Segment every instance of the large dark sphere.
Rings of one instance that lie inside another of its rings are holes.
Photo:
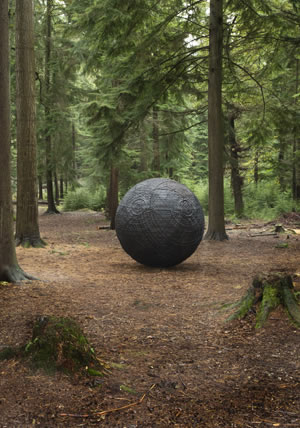
[[[194,194],[185,186],[173,180],[162,178],[152,178],[139,183],[129,190],[119,204],[116,215],[116,233],[123,249],[135,260],[145,265],[156,267],[169,267],[180,263],[194,253],[202,238],[204,230],[204,216],[200,203]]]

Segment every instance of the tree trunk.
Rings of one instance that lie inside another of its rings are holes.
[[[54,179],[55,191],[55,199],[56,205],[59,205],[59,188],[57,174],[55,171],[54,175]]]
[[[0,100],[0,128],[1,132],[0,137],[0,234],[0,281],[17,282],[27,279],[34,279],[23,272],[19,266],[17,261],[13,231],[13,213],[11,195],[11,166],[10,143],[10,98],[9,89],[10,85],[9,78],[9,33],[8,10],[8,0],[2,0],[0,3]]]
[[[285,155],[285,146],[283,140],[282,142],[282,137],[279,137],[279,143],[278,162],[278,178],[280,186],[281,191],[285,191],[285,181],[284,177],[285,175],[284,173],[286,168],[285,168],[283,164]]]
[[[38,198],[39,200],[43,200],[43,186],[42,177],[40,174],[38,177]]]
[[[60,193],[59,191],[60,195],[60,199],[63,199],[64,197],[64,184],[63,177],[60,177]]]
[[[140,141],[140,157],[139,172],[143,173],[147,171],[148,170],[147,153],[147,145],[145,125],[143,119],[140,123],[139,131]]]
[[[17,203],[16,226],[16,245],[39,247],[44,246],[44,244],[40,237],[38,221],[37,186],[36,128],[35,95],[35,70],[34,47],[33,6],[32,0],[16,1],[16,106],[17,128]]]
[[[294,130],[293,149],[293,173],[292,175],[293,179],[292,188],[293,194],[293,198],[296,203],[300,202],[300,146],[299,129],[299,125],[297,120],[295,120]],[[296,61],[296,65],[295,94],[298,95],[299,89],[299,60],[297,57]],[[298,103],[298,97],[295,97],[295,103]]]
[[[72,123],[72,159],[73,175],[76,180],[76,132],[74,123]]]
[[[254,181],[257,186],[259,179],[259,156],[258,151],[257,149],[255,153],[254,164]]]
[[[153,124],[152,122],[153,129],[152,127],[153,147],[153,169],[155,172],[155,174],[158,178],[160,175],[160,152],[159,135],[158,114],[158,107],[154,105],[152,113],[152,118]]]
[[[244,212],[244,208],[243,197],[242,191],[243,179],[240,174],[239,163],[239,157],[240,147],[236,139],[235,130],[235,118],[233,113],[229,117],[229,134],[230,152],[231,174],[231,184],[233,192],[234,199],[235,213],[238,218],[242,217]]]
[[[228,239],[225,229],[224,210],[223,164],[224,136],[222,110],[222,59],[223,37],[223,0],[210,0],[210,20],[209,53],[208,100],[208,156],[209,178],[209,220],[208,229],[204,239],[213,240],[223,240]]]
[[[46,34],[45,57],[45,91],[44,104],[45,108],[46,136],[45,140],[46,144],[46,171],[47,193],[48,206],[46,214],[55,214],[59,213],[55,205],[53,187],[53,173],[52,150],[52,143],[50,131],[50,85],[51,51],[51,47],[52,27],[51,23],[52,17],[53,0],[47,0],[46,19]]]
[[[112,166],[111,169],[110,175],[110,179],[108,195],[108,212],[111,223],[110,224],[110,228],[115,231],[115,217],[118,205],[118,183],[119,171],[117,167]]]

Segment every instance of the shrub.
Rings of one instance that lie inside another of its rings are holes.
[[[99,211],[104,208],[105,204],[105,192],[103,188],[101,188],[96,192],[92,193],[85,188],[79,188],[74,191],[68,192],[64,200],[64,208],[63,206],[64,211],[74,211],[82,209],[90,209],[95,211]]]

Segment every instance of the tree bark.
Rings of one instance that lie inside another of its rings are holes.
[[[148,170],[147,153],[147,138],[146,133],[144,120],[143,120],[141,121],[140,122],[139,130],[140,142],[140,157],[139,172],[142,173],[146,172]]]
[[[209,178],[209,220],[208,229],[204,239],[211,240],[223,240],[228,239],[225,229],[224,208],[223,166],[224,134],[223,128],[222,105],[222,61],[223,39],[223,0],[210,0],[210,7],[209,54],[208,111],[208,156]]]
[[[153,169],[155,172],[155,174],[158,178],[160,175],[160,152],[159,135],[158,114],[158,107],[154,105],[152,113],[152,124],[153,150]]]
[[[109,187],[107,200],[108,204],[108,214],[110,221],[110,228],[115,231],[115,217],[118,205],[118,188],[119,174],[119,170],[116,166],[111,166],[110,177]]]
[[[38,177],[38,198],[39,200],[43,200],[43,186],[42,177],[40,174]]]
[[[1,132],[0,137],[0,233],[0,281],[17,282],[27,279],[34,279],[23,272],[19,266],[17,261],[13,231],[13,213],[11,195],[11,170],[10,139],[10,99],[9,88],[10,84],[9,79],[9,33],[8,10],[8,0],[2,0],[0,3],[0,95],[0,128]]]
[[[258,184],[259,180],[259,154],[257,149],[255,153],[254,164],[254,181],[256,185]]]
[[[16,1],[16,100],[17,134],[17,201],[16,224],[16,245],[21,245],[25,247],[42,247],[44,244],[40,237],[38,218],[37,189],[36,125],[35,96],[35,68],[34,45],[33,5],[32,0]]]
[[[53,169],[52,142],[50,130],[50,92],[51,86],[50,86],[51,54],[52,20],[52,16],[53,0],[47,0],[46,13],[46,34],[45,57],[45,95],[44,100],[45,116],[46,128],[45,132],[46,136],[45,138],[46,148],[46,157],[45,161],[46,165],[46,172],[47,194],[48,206],[46,214],[55,214],[59,213],[55,205],[53,187]]]
[[[234,199],[235,213],[238,218],[242,217],[244,212],[243,194],[242,191],[243,179],[240,174],[239,159],[240,147],[236,139],[235,130],[235,118],[234,114],[229,114],[229,134],[230,152],[231,174],[231,183]]]
[[[64,197],[64,181],[62,175],[60,178],[60,189],[59,193],[60,195],[60,199],[63,199]]]
[[[293,149],[293,173],[292,175],[293,179],[292,188],[293,194],[293,198],[296,203],[300,202],[300,146],[299,129],[299,125],[296,119],[295,122],[294,128]],[[297,95],[299,91],[299,60],[297,57],[296,61],[296,65],[295,94]],[[298,101],[298,98],[295,96],[295,105]]]

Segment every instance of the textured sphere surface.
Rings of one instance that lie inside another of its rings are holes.
[[[123,249],[135,260],[145,265],[156,267],[169,267],[180,263],[191,255],[197,248],[202,238],[204,230],[204,216],[200,203],[194,194],[184,185],[173,180],[162,178],[152,178],[139,183],[129,190],[119,204],[116,215],[116,233]]]

